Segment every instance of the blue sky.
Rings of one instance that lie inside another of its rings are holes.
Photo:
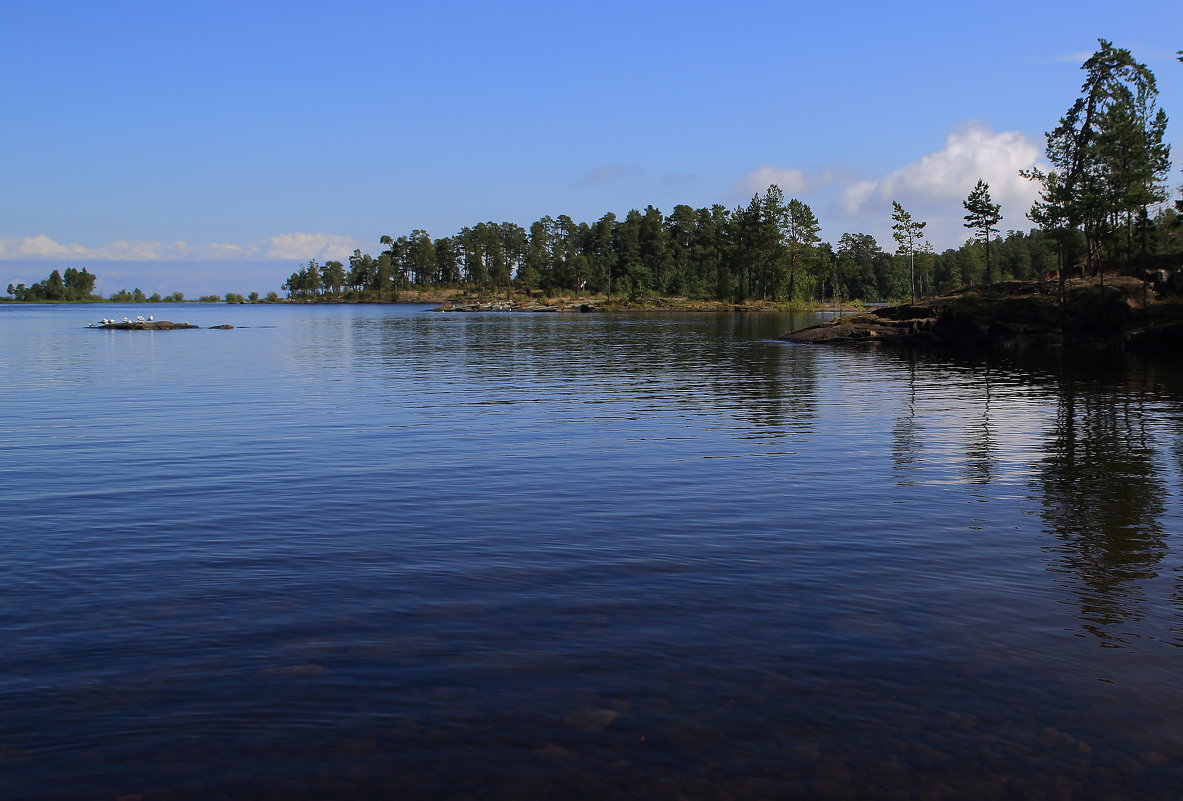
[[[7,5],[0,26],[0,61],[7,114],[0,135],[0,282],[40,280],[52,267],[85,266],[98,275],[105,295],[122,287],[189,294],[275,289],[307,258],[341,258],[357,247],[376,253],[378,237],[423,228],[438,238],[485,219],[528,224],[546,214],[588,221],[652,204],[668,213],[675,204],[737,206],[772,182],[811,205],[831,242],[847,231],[873,233],[888,248],[893,198],[925,221],[938,250],[964,241],[961,201],[983,176],[1003,206],[1003,228],[1025,228],[1032,188],[1015,175],[1042,157],[1043,137],[1080,92],[1080,65],[1102,37],[1130,50],[1159,76],[1160,106],[1183,116],[1183,67],[1173,57],[1183,46],[1183,2],[1152,0],[1122,7],[1110,2],[868,3],[729,2],[431,2],[71,2],[18,0]],[[1183,163],[1182,116],[1169,130],[1177,162]]]

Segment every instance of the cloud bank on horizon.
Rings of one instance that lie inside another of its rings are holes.
[[[192,244],[181,241],[171,243],[126,241],[120,240],[95,246],[58,242],[42,234],[20,237],[0,237],[0,259],[29,261],[36,260],[55,261],[70,260],[121,261],[270,261],[345,260],[351,252],[364,246],[348,236],[324,233],[287,233],[269,237],[257,242],[242,244],[215,243]]]

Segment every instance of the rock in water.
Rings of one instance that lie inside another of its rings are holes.
[[[618,712],[607,709],[584,709],[568,715],[564,722],[564,727],[570,730],[581,732],[590,732],[602,730],[612,723],[618,716]]]

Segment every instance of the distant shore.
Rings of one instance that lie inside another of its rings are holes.
[[[658,296],[635,299],[599,294],[578,295],[562,294],[551,295],[538,291],[508,295],[465,292],[458,290],[453,292],[412,294],[400,296],[399,302],[424,303],[436,303],[437,310],[452,312],[477,311],[539,312],[573,313],[588,312],[758,312],[831,310],[829,306],[799,301],[793,302],[760,300],[726,301],[678,296]],[[847,311],[863,307],[847,306]]]
[[[657,312],[712,313],[798,311],[826,311],[830,308],[798,303],[792,304],[765,301],[741,302],[712,301],[683,298],[665,298],[647,301],[625,301],[590,298],[560,298],[540,299],[518,298],[507,299],[477,300],[455,299],[437,305],[434,310],[444,312],[501,312],[572,313],[609,312],[624,313]]]
[[[181,307],[188,304],[249,305],[434,305],[440,311],[459,312],[472,311],[543,312],[776,312],[800,311],[839,312],[853,313],[867,307],[863,304],[830,304],[757,300],[747,301],[722,301],[681,297],[663,297],[640,300],[628,300],[603,296],[564,296],[470,294],[458,292],[408,292],[389,299],[327,297],[245,301],[194,301],[130,302],[96,299],[69,301],[20,301],[0,298],[0,305],[70,305],[89,306],[106,305],[154,307],[163,306]]]

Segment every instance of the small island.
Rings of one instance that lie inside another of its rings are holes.
[[[178,323],[165,320],[155,320],[150,317],[131,320],[124,318],[123,320],[105,319],[90,324],[86,327],[107,330],[170,330],[199,329],[200,326],[186,322]],[[235,328],[230,323],[209,327],[213,329],[227,330]]]

